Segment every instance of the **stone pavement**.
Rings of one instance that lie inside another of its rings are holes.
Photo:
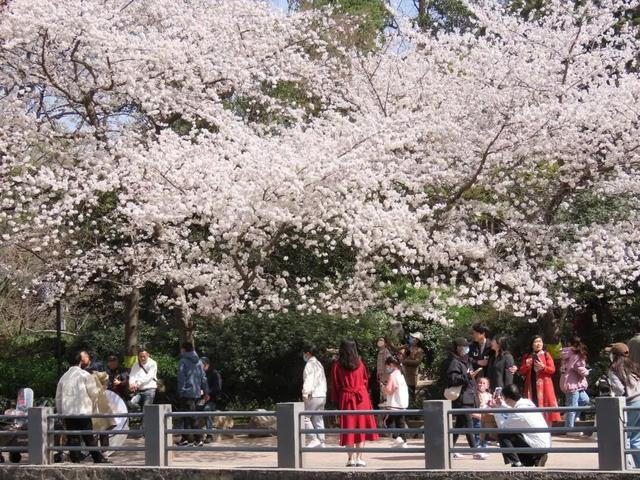
[[[250,468],[276,468],[276,453],[224,452],[195,452],[174,452],[173,466],[180,467],[231,468],[243,469]],[[396,453],[366,453],[364,457],[368,464],[366,469],[379,470],[415,470],[424,468],[424,456],[418,453],[403,453],[403,449],[398,449]],[[589,470],[598,468],[597,455],[593,453],[575,453],[567,454],[551,453],[545,469],[550,470]],[[319,448],[312,452],[303,454],[303,468],[316,470],[329,469],[346,469],[346,453],[328,453]],[[505,466],[500,454],[492,453],[487,460],[474,460],[470,454],[461,459],[452,459],[452,468],[457,470],[480,471],[507,469],[511,470],[511,466]],[[225,438],[209,446],[276,446],[276,438],[258,438],[236,437],[235,439]],[[596,447],[595,441],[588,437],[582,438],[555,436],[553,440],[553,447]],[[143,453],[116,452],[110,457],[114,464],[127,465],[144,465]],[[391,438],[383,438],[378,441],[367,443],[367,447],[390,447]],[[422,439],[413,439],[408,442],[410,447],[422,447]],[[328,446],[337,447],[337,436],[328,437]],[[126,445],[142,445],[142,439],[128,439]],[[459,438],[458,446],[463,447],[467,446],[463,438]]]

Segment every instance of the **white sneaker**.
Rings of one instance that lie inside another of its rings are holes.
[[[577,437],[583,437],[584,435],[584,433],[580,431],[575,431],[573,432],[568,432],[567,431],[566,436]]]
[[[360,459],[358,459],[357,461],[356,459],[355,465],[359,467],[366,467],[367,465],[367,464],[364,460]]]
[[[464,458],[463,454],[457,453],[453,453],[452,456],[453,459],[460,459]]]
[[[408,448],[408,446],[407,442],[404,442],[401,446],[401,448]]]
[[[323,445],[321,441],[316,438],[307,444],[307,448],[315,448],[320,446]]]
[[[392,446],[395,447],[401,447],[405,442],[403,438],[399,436],[400,437],[398,437],[392,441]]]
[[[346,464],[347,467],[352,467],[356,466],[356,462],[352,460],[348,460],[348,462]]]
[[[488,458],[488,454],[484,453],[475,453],[473,456],[474,459],[479,460],[485,460]]]

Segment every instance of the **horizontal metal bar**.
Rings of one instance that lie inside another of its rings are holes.
[[[0,447],[0,452],[5,452],[10,453],[14,452],[23,453],[28,453],[28,447],[26,446],[4,446]]]
[[[166,451],[191,452],[262,452],[273,453],[277,452],[277,447],[265,447],[245,446],[247,447],[239,446],[226,446],[212,447],[204,446],[200,447],[190,446],[166,446]]]
[[[487,433],[524,433],[522,434],[531,433],[555,433],[578,432],[587,432],[589,433],[594,432],[598,429],[595,427],[552,427],[530,428],[502,428],[488,427],[486,428],[480,427],[478,428],[453,428],[449,429],[449,434],[464,434]]]
[[[92,447],[86,446],[53,446],[48,448],[49,451],[63,452],[66,451],[115,451],[136,452],[140,452],[145,451],[145,447],[123,446],[96,446]]]
[[[0,421],[5,420],[12,420],[10,421],[22,419],[26,421],[28,417],[26,416],[28,415],[8,415],[4,414],[6,415],[0,415]]]
[[[381,434],[392,433],[402,433],[423,434],[426,430],[423,428],[386,428],[364,429],[346,429],[341,428],[319,429],[300,429],[299,434],[332,434],[355,433],[377,433]]]
[[[57,435],[99,435],[144,435],[144,430],[51,430],[47,433]]]
[[[166,417],[215,417],[219,416],[250,417],[262,416],[275,417],[277,412],[273,411],[267,411],[263,412],[251,411],[200,411],[196,412],[171,412],[166,414]]]
[[[234,436],[239,435],[276,435],[278,430],[272,429],[218,429],[214,430],[200,429],[168,429],[165,434],[207,434],[209,435],[218,434]]]
[[[139,413],[128,413],[101,414],[81,415],[74,415],[52,414],[47,416],[47,418],[52,419],[69,419],[102,418],[132,418],[138,417],[142,418],[144,416],[141,412]]]
[[[15,431],[0,431],[0,436],[27,436],[29,431],[25,430],[17,430]]]
[[[377,448],[371,447],[360,448],[350,447],[339,447],[309,448],[305,447],[300,449],[302,453],[408,453],[425,453],[425,447],[407,447],[403,448],[397,447],[381,447]]]
[[[448,452],[453,453],[532,453],[598,453],[598,447],[572,447],[528,448],[524,447],[512,448],[464,448],[450,448]]]
[[[640,453],[640,449],[626,449],[624,450],[625,454],[635,454]]]
[[[627,432],[638,432],[640,431],[640,427],[624,427],[624,431]]]
[[[424,416],[424,410],[412,409],[414,410],[328,410],[306,411],[299,412],[299,416],[322,416],[345,415],[387,415],[391,414],[395,415],[418,416]]]
[[[448,415],[471,414],[485,414],[508,413],[513,413],[515,410],[518,413],[534,413],[557,412],[591,412],[595,413],[595,407],[591,406],[586,406],[584,407],[558,407],[514,408],[470,408],[452,409],[448,411]]]

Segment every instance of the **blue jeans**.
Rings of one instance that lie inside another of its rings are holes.
[[[474,434],[474,437],[477,445],[482,448],[487,448],[488,444],[484,436],[483,436],[481,441],[481,435],[479,434]],[[481,428],[481,420],[479,419],[473,418],[473,428]]]
[[[211,400],[210,399],[203,407],[203,411],[212,412],[210,411],[215,411],[217,410],[217,406],[215,402]],[[206,416],[205,419],[205,425],[207,430],[209,430],[213,429],[213,417],[211,416]],[[206,435],[212,435],[214,434],[210,433]]]
[[[640,427],[640,410],[633,410],[627,412],[627,427]],[[629,433],[629,443],[631,449],[640,449],[640,432],[637,431]],[[634,453],[632,455],[636,468],[640,467],[640,453]],[[627,404],[628,407],[633,407],[640,408],[640,400]]]
[[[565,406],[587,406],[590,400],[588,394],[583,390],[579,391],[565,393]],[[567,411],[565,414],[565,427],[574,427],[576,415],[576,411]]]
[[[137,391],[130,401],[129,404],[130,409],[137,411],[140,411],[144,409],[144,406],[152,404],[155,397],[156,389],[150,389]]]

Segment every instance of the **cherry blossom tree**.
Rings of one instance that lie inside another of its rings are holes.
[[[0,14],[0,84],[3,90],[0,147],[2,187],[0,223],[3,245],[28,250],[44,259],[33,288],[44,280],[56,283],[59,295],[69,295],[108,281],[130,294],[130,312],[143,285],[158,286],[158,302],[176,308],[187,325],[192,311],[220,319],[241,311],[351,314],[373,308],[443,320],[450,305],[488,305],[532,318],[579,303],[578,288],[617,298],[636,291],[640,269],[637,229],[639,139],[638,116],[637,30],[623,17],[635,2],[613,0],[568,7],[561,1],[551,2],[537,19],[526,19],[495,3],[469,4],[477,25],[471,31],[424,33],[397,14],[396,29],[384,33],[373,51],[352,50],[336,43],[338,25],[322,11],[302,11],[283,16],[264,5],[242,0],[175,2],[161,0],[128,2],[12,0]],[[584,215],[587,204],[603,205],[621,203],[604,217]],[[420,301],[406,301],[402,292],[415,292]]]

